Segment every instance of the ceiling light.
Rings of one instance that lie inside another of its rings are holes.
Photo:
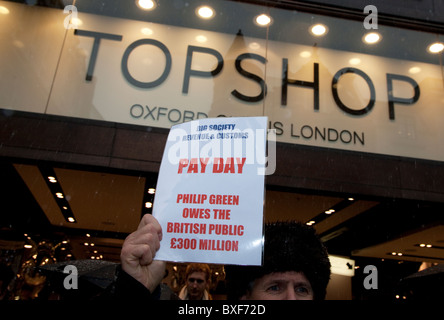
[[[355,199],[351,197],[349,197],[348,200],[350,201],[354,201]]]
[[[75,221],[76,220],[72,217],[68,217],[67,219],[70,223],[74,223]]]
[[[56,197],[61,199],[64,198],[63,194],[59,192],[54,195],[58,196]]]
[[[152,208],[152,202],[146,202],[145,205],[146,208]]]
[[[444,48],[444,44],[439,42],[437,42],[432,44],[428,47],[428,51],[431,53],[438,53],[443,52]]]
[[[318,36],[322,36],[326,34],[327,32],[327,27],[325,25],[321,24],[315,24],[317,25],[313,25],[310,29],[310,31],[313,35]]]
[[[29,249],[33,247],[32,246],[31,244],[25,244],[24,247],[25,248]]]
[[[148,191],[149,194],[154,194],[155,192],[155,188],[149,188]]]
[[[153,10],[156,6],[156,5],[155,1],[151,0],[137,0],[136,2],[139,7],[144,10]]]
[[[198,8],[197,8],[196,12],[199,17],[205,19],[210,19],[214,17],[215,13],[215,12],[211,7],[207,6],[202,6]]]
[[[255,21],[258,25],[263,26],[267,26],[271,24],[271,17],[265,14],[261,14],[255,18]]]
[[[54,183],[58,182],[57,181],[55,177],[53,176],[49,176],[47,177],[49,181],[49,182]]]
[[[381,39],[382,38],[380,34],[375,32],[371,32],[366,34],[363,39],[365,43],[369,44],[373,44],[378,43]]]

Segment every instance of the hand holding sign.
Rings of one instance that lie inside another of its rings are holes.
[[[121,253],[121,257],[122,269],[131,276],[140,282],[152,292],[154,291],[161,281],[164,275],[165,269],[165,262],[161,261],[154,261],[154,257],[160,246],[160,242],[162,238],[162,230],[160,225],[158,222],[152,215],[145,214],[142,219],[137,230],[130,234],[124,242]]]

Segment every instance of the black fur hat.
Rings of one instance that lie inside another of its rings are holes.
[[[238,299],[247,293],[253,281],[273,272],[285,272],[289,271],[302,272],[310,282],[314,293],[314,300],[325,300],[326,290],[331,274],[330,267],[331,267],[327,251],[312,227],[296,221],[270,223],[265,225],[265,239],[263,261],[263,266],[225,266],[228,294],[228,299]]]

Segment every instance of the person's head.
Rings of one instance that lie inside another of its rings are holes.
[[[206,289],[208,289],[209,284],[210,280],[210,276],[211,272],[209,266],[205,264],[192,263],[187,266],[186,271],[186,285],[188,293],[189,300],[200,300],[203,296]]]
[[[256,299],[260,300],[275,299],[306,299],[323,300],[326,294],[326,290],[330,277],[330,264],[327,252],[313,228],[299,222],[292,221],[271,223],[265,225],[265,240],[262,266],[226,266],[226,271],[228,294],[228,299]]]

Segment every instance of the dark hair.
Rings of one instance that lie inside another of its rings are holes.
[[[289,271],[302,272],[310,282],[314,293],[314,300],[325,300],[326,290],[330,277],[330,263],[327,251],[312,227],[296,221],[289,221],[287,222],[279,222],[269,223],[265,225],[265,240],[262,266],[225,266],[226,272],[228,299],[238,299],[247,293],[253,281],[273,272],[285,272]]]

